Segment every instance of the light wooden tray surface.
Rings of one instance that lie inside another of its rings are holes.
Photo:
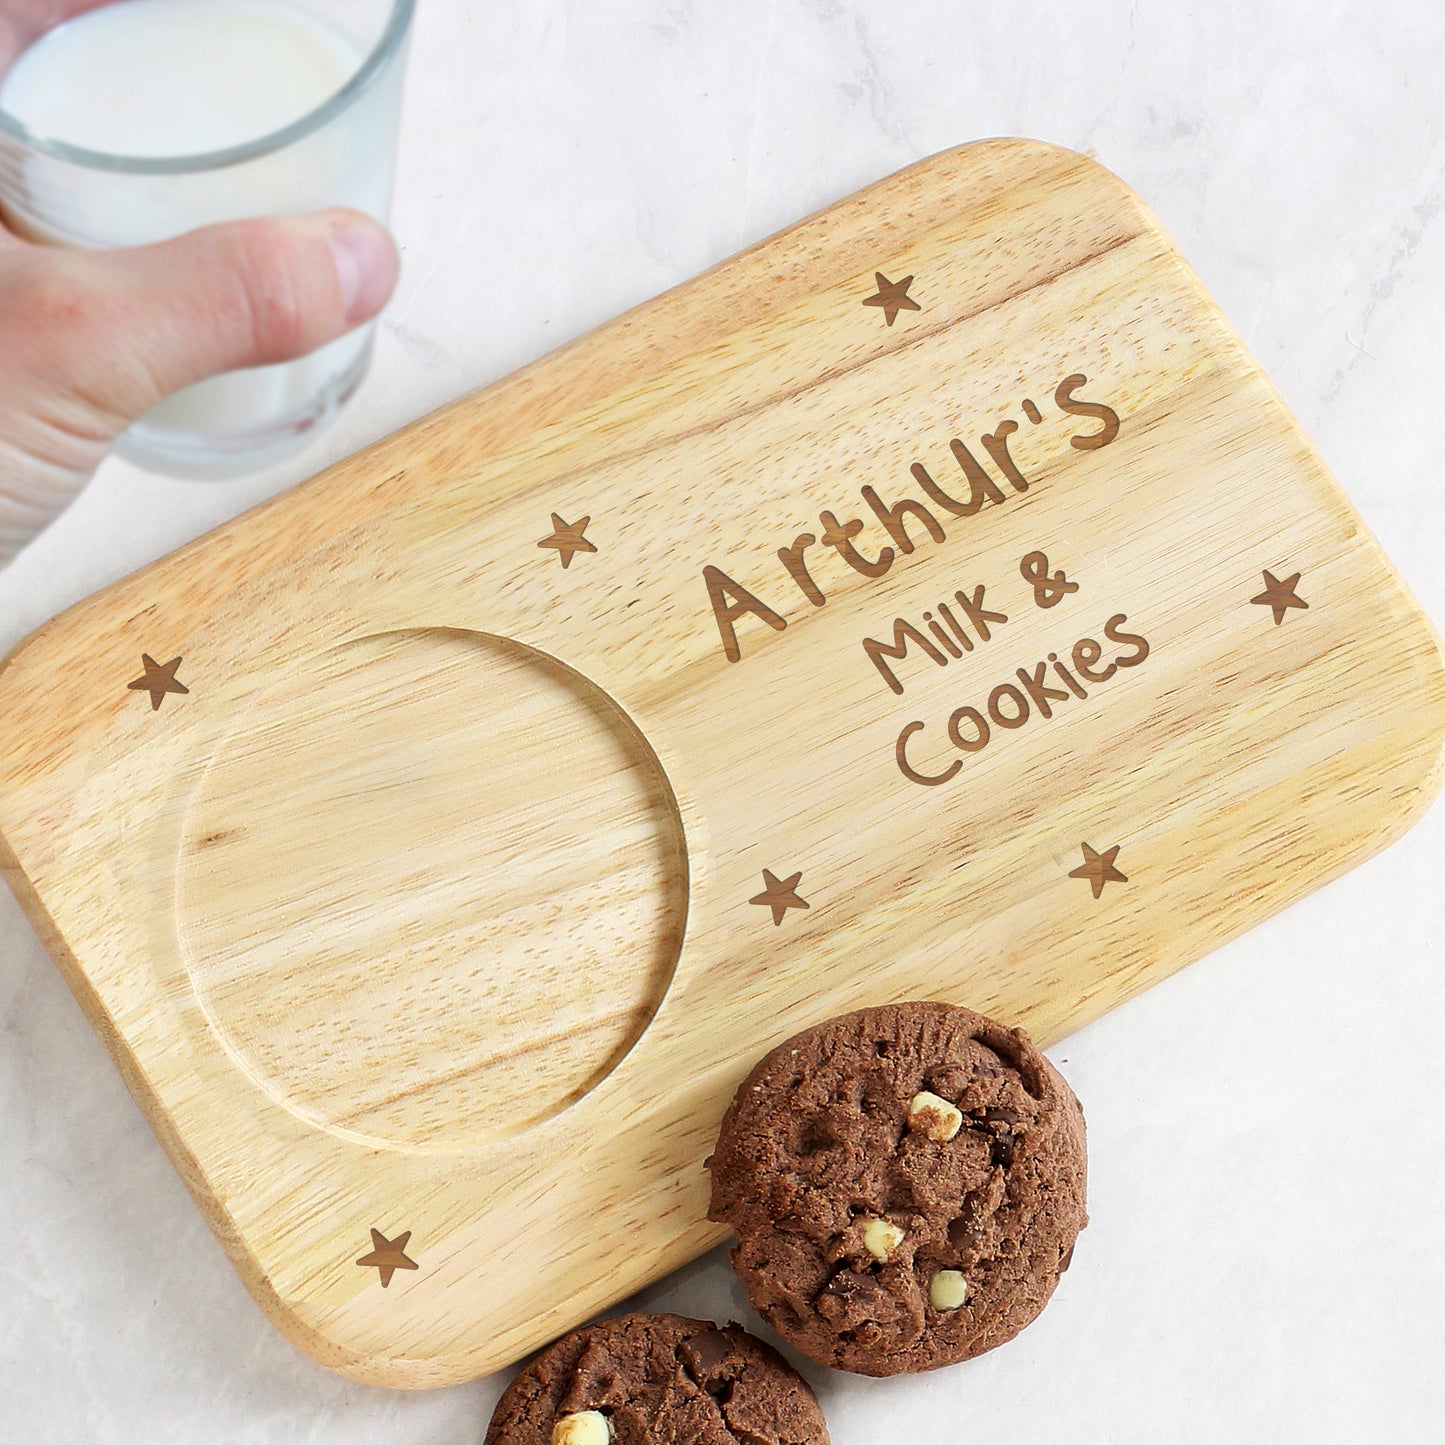
[[[1433,630],[1255,363],[1148,212],[1120,182],[1087,158],[1034,143],[999,140],[934,156],[838,204],[500,383],[424,419],[69,611],[17,650],[0,675],[0,862],[244,1280],[276,1325],[319,1360],[364,1380],[409,1387],[455,1382],[509,1362],[713,1244],[703,1167],[725,1102],[756,1056],[793,1030],[855,1006],[915,997],[959,1001],[1054,1040],[1358,862],[1407,827],[1439,784],[1445,681]]]

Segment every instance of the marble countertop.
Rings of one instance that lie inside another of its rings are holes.
[[[637,0],[595,7],[568,0],[427,0],[417,17],[394,222],[406,262],[368,383],[339,424],[288,464],[225,485],[175,482],[111,461],[74,509],[0,577],[0,652],[62,607],[457,394],[489,381],[797,218],[925,154],[975,137],[1027,134],[1093,152],[1147,199],[1261,360],[1428,611],[1445,619],[1439,414],[1445,386],[1445,12],[1436,0],[1365,6],[1341,0],[1006,6],[963,0]],[[1053,1305],[1016,1343],[934,1377],[877,1382],[812,1371],[838,1445],[947,1442],[1415,1442],[1437,1437],[1444,1377],[1445,1267],[1438,1217],[1445,1186],[1445,984],[1441,980],[1445,810],[1439,807],[1383,855],[1051,1050],[1089,1112],[1092,1223]],[[0,1342],[5,1438],[20,1442],[255,1442],[436,1445],[478,1441],[504,1379],[411,1395],[354,1385],[297,1354],[267,1323],[238,1281],[17,906],[0,893]],[[643,1306],[749,1318],[720,1251],[646,1291]]]

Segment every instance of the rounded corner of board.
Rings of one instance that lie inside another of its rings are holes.
[[[9,710],[15,692],[21,659],[37,645],[41,637],[43,628],[37,628],[24,636],[0,656],[0,718],[4,718]]]
[[[1434,699],[1430,717],[1429,746],[1424,755],[1424,766],[1414,787],[1402,797],[1401,805],[1387,821],[1379,847],[1387,846],[1406,834],[1417,824],[1436,801],[1445,785],[1445,691]],[[1439,680],[1445,681],[1445,653],[1440,652],[1437,640],[1434,662]]]
[[[1028,136],[999,136],[966,141],[938,151],[899,172],[932,171],[964,185],[963,201],[968,199],[967,188],[972,178],[982,180],[991,175],[1012,177],[1012,183],[1021,188],[1021,200],[1026,201],[1029,188],[1041,190],[1068,185],[1083,185],[1110,194],[1120,209],[1133,215],[1141,228],[1157,234],[1177,251],[1160,221],[1134,188],[1091,151],[1078,150],[1050,141]]]
[[[466,1353],[408,1354],[360,1348],[339,1334],[328,1333],[306,1323],[288,1306],[282,1306],[284,1318],[280,1317],[274,1307],[266,1310],[273,1323],[295,1348],[316,1363],[349,1380],[366,1386],[401,1391],[423,1391],[465,1384],[508,1366],[515,1358],[490,1355],[480,1357]]]

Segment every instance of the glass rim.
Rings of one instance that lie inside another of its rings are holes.
[[[111,172],[157,175],[181,175],[217,170],[278,152],[318,130],[353,103],[397,53],[407,35],[415,8],[415,0],[392,0],[386,27],[367,56],[343,85],[320,104],[283,127],[246,142],[221,149],[178,156],[146,157],[110,154],[38,135],[0,106],[0,135],[8,135],[31,151],[86,168]]]

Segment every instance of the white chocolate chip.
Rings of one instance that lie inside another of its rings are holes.
[[[963,1115],[952,1103],[931,1092],[925,1090],[916,1094],[910,1102],[908,1116],[908,1124],[911,1132],[920,1133],[937,1142],[948,1142],[958,1134],[963,1122]]]
[[[954,1311],[961,1307],[967,1298],[968,1286],[963,1274],[959,1270],[945,1269],[934,1273],[929,1280],[929,1297],[933,1308],[942,1312]]]
[[[553,1426],[552,1445],[608,1445],[612,1438],[611,1424],[602,1413],[592,1409],[560,1417]]]
[[[878,1262],[886,1262],[905,1238],[904,1230],[885,1218],[866,1218],[861,1227],[861,1237],[865,1248]]]

